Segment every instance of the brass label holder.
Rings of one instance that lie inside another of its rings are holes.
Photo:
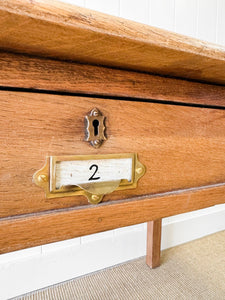
[[[92,155],[60,156],[52,156],[46,157],[46,162],[44,166],[33,175],[33,180],[36,185],[44,189],[47,198],[65,197],[68,196],[85,195],[90,203],[95,204],[101,202],[104,195],[112,192],[116,190],[122,190],[136,188],[138,180],[145,174],[145,166],[139,161],[136,153],[129,153],[127,154]]]

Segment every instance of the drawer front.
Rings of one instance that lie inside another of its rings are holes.
[[[137,188],[113,192],[103,197],[103,202],[125,199],[145,195],[194,187],[198,187],[225,181],[225,111],[214,109],[129,101],[90,98],[70,96],[0,91],[0,123],[1,139],[0,152],[1,158],[0,181],[0,217],[10,216],[71,207],[89,205],[87,199],[83,196],[75,196],[59,198],[47,199],[43,190],[32,182],[33,174],[44,165],[46,156],[77,155],[114,154],[121,153],[137,153],[139,159],[146,167],[146,173],[140,180]],[[105,122],[107,139],[99,149],[93,148],[85,139],[85,131],[84,118],[94,107],[98,108],[106,118]]]

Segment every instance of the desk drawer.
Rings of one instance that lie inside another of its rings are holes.
[[[218,183],[225,181],[225,111],[214,109],[131,101],[89,98],[72,96],[0,91],[0,120],[1,142],[0,149],[1,159],[0,182],[0,216],[3,217],[85,205],[90,205],[84,196],[77,196],[47,199],[43,190],[32,182],[32,175],[43,166],[47,156],[130,153],[137,153],[139,159],[146,167],[146,174],[139,180],[137,188],[114,192],[105,196],[103,202],[113,201],[145,195]],[[94,106],[98,108],[106,118],[105,123],[106,127],[107,139],[99,149],[93,148],[85,139],[84,117]]]

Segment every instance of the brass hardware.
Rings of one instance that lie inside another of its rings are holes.
[[[136,171],[139,175],[140,174],[144,171],[142,167],[140,167],[136,169]]]
[[[99,198],[99,195],[92,195],[91,199],[92,197],[92,200],[96,201],[99,200],[100,196]]]
[[[102,196],[100,195],[93,195],[92,194],[91,199],[89,202],[93,203],[91,204],[96,204],[100,202],[102,198]]]
[[[86,135],[85,140],[90,142],[91,145],[95,148],[99,148],[102,144],[105,139],[106,141],[105,132],[105,123],[104,125],[105,118],[100,111],[96,108],[95,108],[88,114],[90,115],[85,116],[86,126]]]
[[[129,154],[120,154],[98,155],[88,155],[66,156],[54,156],[46,157],[46,163],[41,169],[34,174],[33,179],[34,183],[44,189],[47,198],[51,198],[81,195],[85,195],[90,203],[95,204],[101,202],[104,195],[112,192],[116,190],[122,190],[136,188],[138,180],[145,174],[145,166],[139,162],[137,154],[133,153]],[[83,163],[92,165],[86,170],[92,173],[93,180],[82,183],[73,183],[74,178],[72,172],[77,172],[78,179],[81,177],[79,164],[83,165]],[[99,167],[103,170],[107,162],[109,165],[106,169],[107,173],[100,179],[100,176],[96,176],[97,165],[96,164],[100,162],[103,164]],[[111,178],[113,168],[119,168],[115,176],[119,176],[124,172],[128,175],[125,180],[126,175],[121,175],[122,177],[115,178],[99,182],[93,179],[102,180],[104,176]],[[124,165],[126,163],[129,167],[124,171]],[[63,180],[68,180],[72,180],[65,184]],[[74,165],[76,170],[74,171]],[[107,169],[110,166],[111,169]]]
[[[43,174],[42,174],[38,176],[38,180],[40,183],[48,181],[47,180],[47,176]]]
[[[102,141],[98,139],[96,140],[95,140],[92,142],[91,143],[93,146],[97,148],[101,146],[102,142]]]

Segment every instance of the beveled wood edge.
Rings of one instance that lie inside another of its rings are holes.
[[[0,52],[0,63],[1,67],[0,78],[0,88],[16,88],[60,92],[75,93],[79,94],[121,97],[130,97],[140,99],[154,100],[214,106],[225,106],[225,87],[212,84],[206,84],[178,79],[166,78],[132,71],[128,71],[96,66],[65,62],[42,58],[32,57],[24,55]]]
[[[92,64],[97,64],[147,72],[176,77],[225,84],[225,72],[224,68],[225,54],[225,47],[209,43],[154,27],[97,12],[87,9],[52,0],[37,0],[33,1],[23,0],[5,0],[0,2],[0,21],[2,36],[0,33],[0,48],[11,51],[61,59]],[[51,33],[51,39],[49,39],[49,29]]]
[[[56,212],[52,212],[2,219],[0,222],[0,253],[4,253],[30,247],[72,238],[122,227],[158,219],[215,205],[225,203],[225,183],[201,187],[154,195],[150,195],[133,199],[128,199],[124,201],[108,204],[101,204],[87,208],[79,209],[68,209]]]

